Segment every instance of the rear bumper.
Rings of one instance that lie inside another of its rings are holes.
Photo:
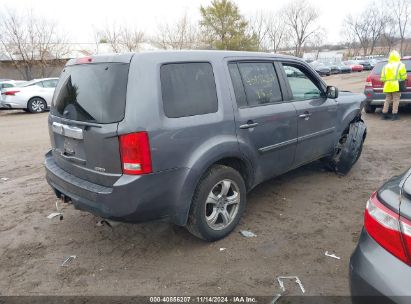
[[[101,217],[117,221],[132,222],[139,222],[164,218],[168,218],[179,225],[179,212],[181,208],[180,191],[187,175],[188,169],[183,168],[145,175],[138,176],[130,175],[123,175],[116,181],[112,187],[107,187],[93,183],[79,178],[61,169],[55,162],[50,151],[45,158],[46,180],[53,189],[59,198],[62,194],[70,199],[76,209],[86,211]]]
[[[358,244],[350,260],[349,271],[350,288],[353,299],[353,303],[410,303],[411,297],[411,290],[410,286],[411,274],[411,267],[407,265],[392,255],[372,239],[365,230],[363,230]]]
[[[366,103],[369,105],[379,106],[383,106],[385,101],[385,94],[381,91],[375,92],[374,90],[370,89],[366,89],[365,88],[364,93],[366,96]],[[400,100],[400,107],[403,106],[407,106],[411,105],[411,99],[407,99],[402,96]]]
[[[18,108],[18,109],[27,107],[27,101],[18,99],[19,98],[11,98],[8,96],[4,97],[3,96],[1,100],[0,101],[0,107],[7,108]],[[14,97],[13,95],[12,97]]]

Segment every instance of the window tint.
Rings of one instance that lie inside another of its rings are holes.
[[[77,121],[105,123],[111,123],[121,121],[124,116],[126,101],[126,95],[128,78],[129,64],[121,63],[98,63],[94,64],[82,64],[65,67],[61,75],[54,96],[52,104],[51,113],[54,115]]]
[[[165,113],[167,117],[174,118],[198,115],[217,112],[218,108],[218,103],[214,76],[211,64],[207,63],[178,63],[174,64],[167,64],[162,66],[160,74],[162,91],[163,105]]]
[[[246,94],[248,105],[252,106],[282,101],[282,95],[273,63],[265,62],[252,62],[248,63],[238,63],[238,65]]]
[[[289,83],[293,96],[293,100],[298,100],[317,99],[322,97],[322,92],[313,81],[309,78],[308,73],[304,69],[300,67],[287,64],[282,64]]]
[[[228,67],[229,67],[229,70],[232,82],[235,95],[236,101],[239,107],[247,106],[247,102],[245,93],[244,88],[241,77],[238,67],[236,63],[230,63]]]
[[[14,87],[14,85],[12,84],[5,83],[4,85],[3,83],[3,88],[7,88]]]

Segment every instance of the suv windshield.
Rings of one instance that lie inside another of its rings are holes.
[[[97,64],[86,64],[69,66],[64,69],[62,73],[53,98],[51,113],[57,116],[78,121],[102,123],[111,123],[121,121],[124,117],[129,64],[121,63],[99,63]]]

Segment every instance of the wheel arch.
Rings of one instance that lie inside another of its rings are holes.
[[[183,184],[182,195],[180,198],[180,202],[176,209],[175,215],[172,221],[176,224],[182,226],[186,225],[192,203],[192,199],[201,179],[210,168],[215,165],[224,165],[232,168],[240,173],[244,180],[246,187],[246,191],[250,190],[253,184],[254,178],[253,168],[250,162],[238,152],[231,150],[230,153],[228,149],[227,153],[212,156],[206,159],[199,160],[194,167],[190,169]]]

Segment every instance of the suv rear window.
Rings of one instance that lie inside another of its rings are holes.
[[[217,112],[218,108],[218,102],[215,81],[211,63],[175,63],[162,65],[160,73],[163,104],[165,115],[170,118],[174,118],[198,115]]]
[[[387,61],[383,61],[385,62],[380,62],[376,64],[376,65],[372,71],[373,74],[377,74],[380,75],[384,66],[387,64]],[[405,60],[400,61],[405,64],[407,72],[411,72],[411,60],[407,60],[409,59]]]
[[[54,95],[51,112],[54,115],[65,118],[78,121],[101,123],[111,123],[121,121],[124,117],[129,64],[123,63],[99,63],[97,64],[88,64],[68,66],[63,70]]]

